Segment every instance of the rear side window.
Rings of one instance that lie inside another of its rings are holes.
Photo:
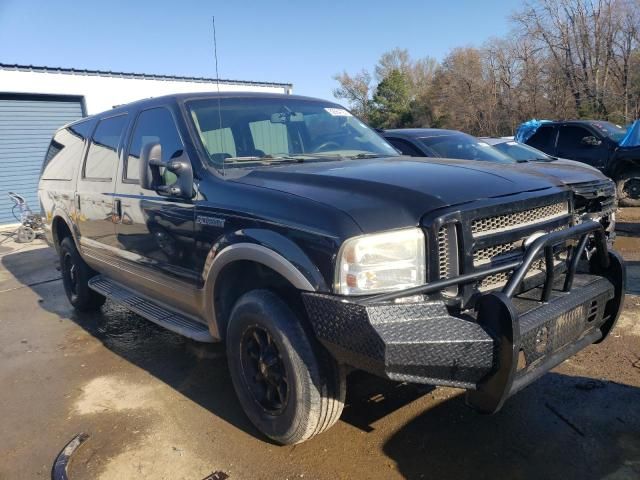
[[[169,110],[162,107],[142,111],[138,117],[132,137],[126,164],[124,180],[135,184],[139,179],[139,159],[144,146],[149,143],[160,143],[162,150],[162,160],[167,161],[182,155],[184,148],[177,128]],[[166,172],[164,176],[167,184],[175,180],[170,172]]]
[[[44,160],[41,177],[46,180],[65,180],[69,181],[73,179],[75,171],[81,160],[85,141],[89,137],[93,125],[92,122],[82,122],[70,126],[57,132],[52,140],[50,144]]]
[[[541,126],[535,133],[526,143],[531,146],[549,154],[553,154],[554,144],[554,128],[550,126]]]
[[[107,181],[111,180],[117,167],[118,161],[117,149],[126,125],[127,115],[121,115],[101,120],[98,124],[92,138],[89,148],[85,164],[83,177],[90,180]]]

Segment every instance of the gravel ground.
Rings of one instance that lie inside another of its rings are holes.
[[[67,305],[53,251],[40,242],[20,246],[9,241],[0,246],[0,407],[0,479],[49,478],[53,460],[62,447],[79,431],[91,436],[73,458],[70,469],[71,480],[144,478],[201,480],[213,472],[221,472],[233,479],[329,479],[384,478],[635,479],[640,478],[640,319],[640,221],[640,208],[620,211],[617,246],[629,265],[628,292],[624,313],[612,335],[602,344],[590,346],[508,401],[502,412],[492,416],[478,415],[465,406],[460,390],[397,384],[359,373],[350,375],[347,405],[340,421],[331,430],[302,445],[281,448],[268,442],[251,426],[236,401],[220,345],[199,345],[166,331],[109,302],[99,314],[77,314]]]

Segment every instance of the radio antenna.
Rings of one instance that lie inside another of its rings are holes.
[[[219,130],[220,139],[222,146],[222,151],[226,150],[225,147],[225,141],[222,129],[221,103],[220,92],[220,82],[218,66],[217,46],[216,29],[215,20],[215,16],[212,16],[213,36],[214,50],[215,66],[217,97],[218,108]],[[225,172],[224,165],[224,160],[223,158],[222,163],[223,176]]]

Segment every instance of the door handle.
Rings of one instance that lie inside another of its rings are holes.
[[[116,223],[120,223],[122,219],[122,207],[121,200],[119,199],[115,199],[113,203],[113,222]]]

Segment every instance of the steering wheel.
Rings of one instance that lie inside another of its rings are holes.
[[[314,153],[318,153],[326,150],[330,147],[336,148],[340,149],[340,145],[337,142],[333,141],[327,141],[316,147],[313,151]]]

